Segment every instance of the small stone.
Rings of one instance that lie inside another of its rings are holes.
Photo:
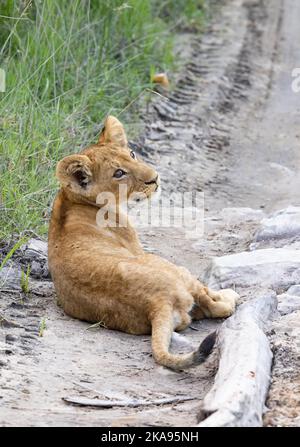
[[[40,258],[45,259],[47,258],[47,253],[48,249],[47,242],[37,239],[31,238],[26,244],[21,247],[21,249],[25,251],[25,255],[30,258],[32,257],[36,259]]]
[[[6,343],[15,342],[17,339],[18,338],[10,334],[7,334],[5,338]]]
[[[21,290],[21,270],[18,266],[11,264],[7,264],[1,269],[0,274],[0,284],[1,288],[6,289]]]

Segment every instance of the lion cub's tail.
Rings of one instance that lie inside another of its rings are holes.
[[[172,306],[166,305],[156,314],[152,320],[152,349],[155,360],[162,365],[176,370],[185,368],[203,363],[211,352],[214,346],[216,339],[216,332],[214,332],[209,335],[203,340],[198,349],[193,352],[186,354],[173,354],[169,352],[169,348],[173,331],[173,315]]]

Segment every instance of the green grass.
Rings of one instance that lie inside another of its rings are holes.
[[[173,50],[173,37],[177,26],[199,26],[203,18],[203,0],[158,1],[134,0],[126,2],[118,0],[34,0],[0,0],[0,67],[6,71],[6,93],[0,93],[0,175],[1,181],[0,204],[0,239],[6,239],[23,233],[30,229],[42,235],[46,233],[50,207],[57,188],[54,172],[57,161],[67,154],[77,151],[85,145],[94,141],[104,117],[109,113],[116,114],[127,123],[139,122],[136,117],[139,101],[134,101],[145,89],[150,87],[150,71],[174,69]]]
[[[30,291],[29,280],[31,269],[31,267],[29,263],[28,265],[25,273],[22,268],[21,273],[21,288],[22,292],[26,294],[26,295],[29,294]]]
[[[46,323],[46,318],[42,318],[41,323],[40,321],[39,332],[39,337],[43,337],[45,329],[47,328]]]

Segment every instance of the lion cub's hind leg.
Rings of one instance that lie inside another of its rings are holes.
[[[177,311],[179,310],[173,310],[173,320],[174,330],[177,331],[182,331],[188,327],[190,325],[192,317],[191,319],[191,317],[187,311],[183,310]]]
[[[211,318],[222,318],[229,317],[234,312],[237,301],[239,297],[237,293],[230,289],[221,290],[216,292],[203,285],[184,267],[177,267],[176,270],[178,275],[185,285],[187,291],[191,294],[194,299],[194,307],[188,312],[193,320],[198,320],[206,317]]]

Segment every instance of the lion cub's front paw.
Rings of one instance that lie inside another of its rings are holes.
[[[239,298],[239,296],[234,290],[230,289],[225,289],[218,291],[219,296],[220,294],[221,299],[220,301],[227,305],[228,312],[228,316],[232,315],[233,311],[234,312],[236,305],[237,302]]]

